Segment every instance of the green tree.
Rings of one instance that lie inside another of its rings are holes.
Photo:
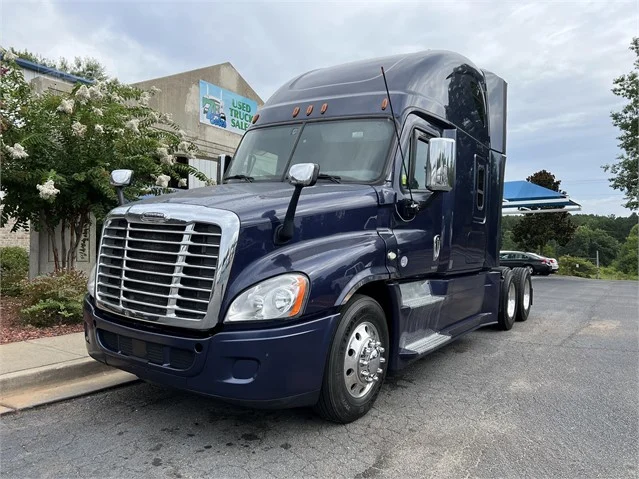
[[[134,170],[134,184],[125,190],[130,199],[135,199],[155,185],[161,191],[167,191],[170,180],[185,186],[189,173],[203,181],[211,181],[195,168],[176,162],[176,156],[191,157],[196,147],[185,140],[183,132],[165,115],[161,115],[147,106],[153,93],[122,84],[114,80],[97,83],[90,87],[78,85],[69,93],[49,91],[39,95],[33,94],[11,54],[6,52],[0,72],[0,144],[3,200],[0,224],[4,225],[11,218],[17,220],[13,230],[30,226],[37,230],[46,229],[51,237],[56,270],[74,268],[78,249],[89,227],[92,214],[99,222],[117,203],[116,195],[109,182],[110,170],[124,168]],[[61,229],[60,241],[54,233],[59,225]]]
[[[29,61],[52,68],[83,78],[90,80],[104,81],[109,78],[106,72],[106,68],[96,59],[92,57],[76,57],[71,61],[65,58],[60,58],[57,62],[37,54],[31,52],[25,49],[19,50],[11,48],[12,53],[19,57]]]
[[[569,242],[575,232],[576,226],[571,220],[571,216],[567,213],[538,213],[528,214],[512,227],[512,237],[522,250],[541,252],[548,243],[553,240],[562,246]],[[545,170],[541,170],[528,177],[527,181],[558,192],[561,182],[553,174]],[[549,207],[539,207],[535,210],[542,210]]]
[[[625,242],[621,247],[621,249],[617,263],[617,268],[622,272],[636,276],[638,274],[639,264],[639,225],[635,225],[631,230]]]
[[[75,57],[72,63],[66,59],[61,58],[57,65],[57,69],[79,77],[94,80],[103,81],[109,79],[106,73],[106,69],[97,59],[90,57]]]
[[[610,179],[611,187],[624,192],[626,202],[624,206],[632,210],[639,210],[639,139],[638,135],[639,129],[639,75],[637,71],[639,67],[639,36],[632,39],[630,49],[637,55],[634,64],[635,70],[629,73],[614,79],[612,92],[616,95],[625,98],[628,102],[621,111],[611,113],[612,123],[621,130],[619,147],[625,152],[618,157],[616,163],[603,166],[604,170],[614,174]]]
[[[588,225],[583,225],[578,227],[572,239],[563,247],[559,250],[561,255],[568,255],[576,257],[586,258],[594,262],[598,251],[601,266],[606,266],[610,265],[618,255],[620,246],[618,241],[613,237],[601,229],[591,229]]]
[[[618,217],[614,215],[610,215],[606,216],[590,214],[586,215],[573,215],[571,220],[578,226],[586,225],[593,229],[600,229],[616,239],[620,244],[625,241],[631,229],[634,225],[639,223],[639,216],[634,212],[627,217]]]

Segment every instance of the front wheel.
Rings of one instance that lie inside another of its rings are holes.
[[[384,312],[379,303],[367,296],[355,295],[342,310],[342,315],[330,349],[319,400],[315,407],[316,412],[325,419],[340,423],[349,423],[363,416],[369,411],[377,397],[386,374],[389,343],[388,329]]]

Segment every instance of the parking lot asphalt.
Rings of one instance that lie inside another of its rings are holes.
[[[259,411],[231,406],[203,397],[141,383],[2,417],[0,476],[5,477],[222,477],[235,478],[306,477],[355,478],[402,477],[638,477],[639,429],[639,283],[552,277],[534,277],[534,304],[529,320],[504,333],[489,327],[470,334],[418,362],[386,382],[373,410],[365,417],[347,426],[323,422],[309,410]]]

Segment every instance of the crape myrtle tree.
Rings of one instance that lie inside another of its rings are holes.
[[[613,175],[610,179],[610,187],[624,192],[626,202],[624,206],[632,211],[639,209],[639,72],[639,36],[632,39],[630,48],[636,55],[634,63],[635,70],[629,73],[614,79],[612,93],[629,101],[620,111],[611,113],[612,123],[621,130],[621,134],[618,138],[620,148],[624,151],[618,158],[616,163],[602,166],[607,171]]]
[[[512,238],[523,249],[542,253],[543,249],[551,240],[555,240],[559,245],[564,246],[571,240],[576,229],[576,225],[572,221],[569,212],[560,212],[556,213],[539,213],[527,214],[512,227]],[[554,191],[559,191],[561,181],[556,179],[553,174],[545,170],[541,170],[528,177],[527,181]],[[536,209],[544,209],[543,206]]]
[[[12,52],[5,50],[0,67],[0,154],[2,209],[0,224],[4,225],[10,219],[16,220],[13,230],[29,227],[48,231],[56,269],[74,269],[78,250],[87,234],[92,216],[101,221],[109,210],[117,205],[116,193],[110,183],[110,171],[117,169],[130,169],[134,172],[132,185],[124,191],[128,199],[135,199],[148,192],[161,193],[168,191],[169,183],[186,186],[189,174],[209,184],[214,183],[197,169],[177,161],[176,156],[193,157],[196,149],[170,117],[152,110],[147,103],[157,90],[146,91],[111,80],[88,85],[78,84],[68,94],[52,90],[36,95],[25,81]],[[54,234],[59,227],[60,235]]]

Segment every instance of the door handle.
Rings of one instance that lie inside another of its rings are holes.
[[[441,238],[439,234],[433,237],[433,261],[437,261],[439,257],[441,245]]]

